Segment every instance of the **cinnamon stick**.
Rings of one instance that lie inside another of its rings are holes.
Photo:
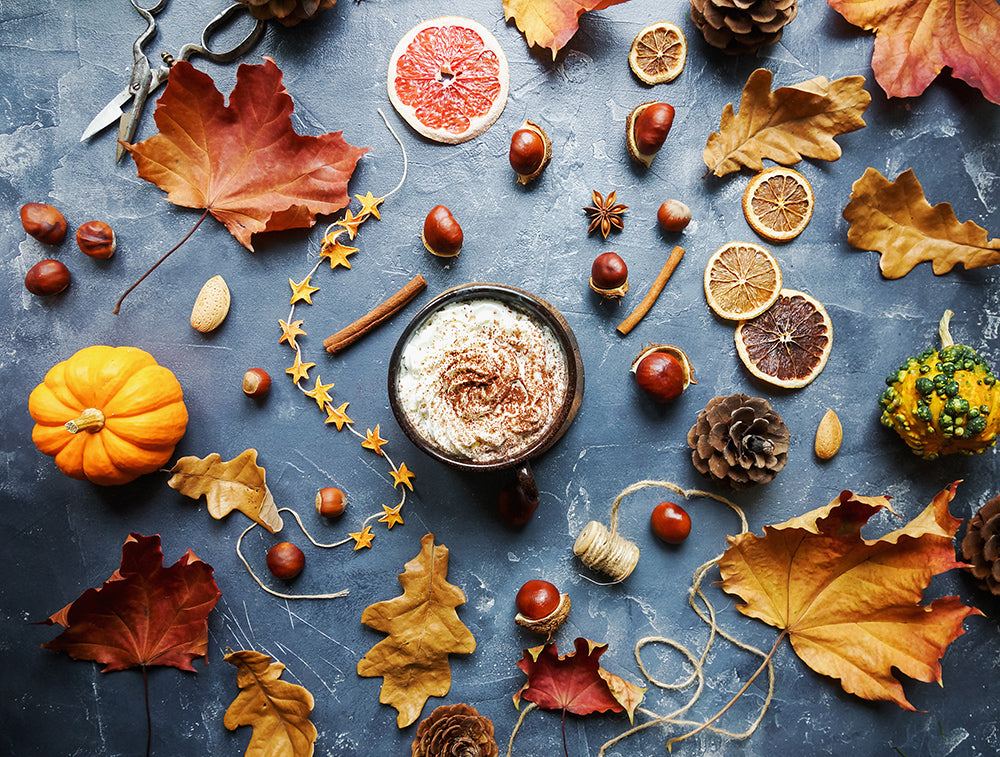
[[[364,316],[324,340],[323,344],[329,354],[336,354],[350,346],[397,313],[418,295],[428,285],[422,275],[418,274],[397,292],[374,308]]]
[[[675,246],[647,294],[639,304],[617,328],[618,332],[623,336],[627,335],[641,320],[648,312],[657,299],[685,253],[684,249],[679,246]]]

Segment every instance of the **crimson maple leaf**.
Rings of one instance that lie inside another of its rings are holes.
[[[121,567],[99,588],[89,588],[75,601],[50,617],[46,622],[65,626],[65,631],[42,647],[65,652],[75,659],[93,660],[103,664],[105,672],[140,666],[161,665],[194,671],[192,660],[206,656],[208,640],[207,617],[221,595],[213,576],[213,569],[188,550],[173,566],[164,567],[159,535],[145,536],[132,533],[122,548]]]
[[[136,145],[125,145],[135,161],[139,176],[166,190],[169,202],[186,207],[207,209],[245,247],[252,250],[251,237],[257,232],[312,227],[317,214],[331,214],[349,205],[347,185],[358,160],[369,149],[350,146],[338,131],[315,137],[296,134],[291,121],[293,101],[282,83],[282,71],[267,57],[262,65],[240,65],[228,105],[210,77],[183,60],[173,65],[165,91],[157,103],[154,118],[160,133]]]

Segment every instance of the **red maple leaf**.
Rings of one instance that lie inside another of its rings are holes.
[[[513,697],[516,706],[522,698],[532,702],[542,708],[560,710],[578,715],[585,715],[601,712],[628,712],[631,720],[645,690],[627,682],[600,667],[599,658],[609,647],[605,644],[597,644],[585,638],[576,638],[574,652],[559,656],[556,644],[549,644],[525,650],[518,667],[528,675],[528,681]]]
[[[88,589],[75,601],[50,617],[46,622],[65,626],[65,631],[42,647],[65,652],[75,659],[93,660],[103,664],[105,672],[140,666],[161,665],[194,671],[192,660],[206,656],[208,640],[207,617],[221,595],[213,577],[213,569],[188,550],[174,565],[164,568],[159,536],[130,534],[122,549],[121,567],[99,588]]]
[[[330,214],[349,205],[347,186],[358,160],[368,149],[350,146],[338,131],[315,137],[296,134],[290,120],[294,105],[282,82],[282,71],[267,57],[262,65],[240,65],[228,105],[209,76],[183,60],[173,65],[165,91],[157,103],[154,118],[160,133],[138,144],[126,145],[137,165],[138,175],[165,190],[169,201],[177,205],[208,210],[245,247],[252,250],[251,235],[260,232],[313,226],[316,214]]]

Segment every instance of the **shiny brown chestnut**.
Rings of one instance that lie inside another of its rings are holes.
[[[614,299],[619,299],[629,290],[628,275],[628,269],[626,263],[617,253],[607,252],[598,256],[593,262],[589,282],[590,288],[605,298]]]
[[[22,225],[27,233],[42,243],[54,245],[60,244],[66,236],[67,224],[62,212],[50,205],[41,203],[27,203],[20,208],[20,216]]]
[[[33,294],[39,296],[50,296],[60,293],[68,287],[71,281],[71,276],[69,270],[62,262],[52,259],[45,259],[35,264],[27,273],[24,280],[25,288]]]
[[[667,103],[648,102],[639,105],[630,113],[626,121],[627,139],[627,146],[630,156],[648,168],[664,143],[672,125],[675,109]]]
[[[522,184],[526,184],[541,174],[551,159],[551,141],[541,126],[526,119],[520,128],[513,133],[509,152],[509,163],[516,173],[518,182]]]
[[[458,255],[462,248],[464,238],[462,230],[458,222],[447,207],[443,205],[437,205],[429,211],[425,219],[421,238],[425,247],[433,254],[442,257],[453,257]]]
[[[78,228],[75,235],[77,243],[82,252],[95,259],[107,259],[113,256],[116,249],[116,234],[110,225],[102,221],[87,221]]]

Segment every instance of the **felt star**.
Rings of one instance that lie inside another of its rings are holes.
[[[296,341],[296,337],[300,335],[306,335],[306,331],[301,328],[302,319],[287,323],[279,318],[279,323],[282,329],[282,335],[279,340],[279,344],[286,341],[293,349],[298,349]]]
[[[325,385],[321,383],[321,377],[317,375],[314,388],[310,390],[304,391],[305,395],[314,398],[321,409],[324,409],[325,405],[330,402],[332,398],[327,391],[334,386],[333,382]]]
[[[311,362],[303,363],[299,352],[296,352],[295,360],[293,365],[285,370],[292,376],[293,383],[297,384],[302,380],[308,380],[308,370],[316,365]]]
[[[332,423],[336,425],[338,431],[342,430],[344,425],[353,423],[352,419],[347,416],[346,411],[349,403],[345,402],[338,408],[334,409],[332,405],[328,406],[328,416],[325,423],[329,424]]]
[[[355,239],[358,232],[358,227],[364,222],[365,217],[361,216],[355,217],[348,208],[345,212],[345,218],[336,222],[336,224],[346,229],[351,240]]]
[[[350,269],[351,265],[347,259],[349,255],[356,253],[359,249],[344,245],[339,242],[338,237],[347,230],[345,229],[339,229],[339,230],[326,236],[323,241],[320,254],[320,258],[328,259],[330,263],[331,269],[341,266]]]
[[[403,485],[412,491],[413,487],[411,481],[416,476],[407,467],[404,461],[400,465],[398,469],[390,472],[394,481],[394,488],[402,484]]]
[[[371,527],[366,525],[361,532],[351,533],[349,535],[356,543],[354,549],[356,551],[365,548],[370,548],[374,536],[371,532]]]
[[[311,276],[307,276],[302,282],[296,283],[289,277],[289,284],[292,290],[292,296],[290,304],[294,304],[300,301],[304,301],[308,304],[312,305],[311,296],[314,292],[319,291],[319,287],[314,287],[309,284]]]
[[[391,530],[392,527],[397,524],[403,524],[403,519],[400,514],[402,503],[392,508],[382,504],[385,514],[379,518],[379,522],[383,522],[387,524],[387,529]]]
[[[381,438],[379,434],[379,425],[377,424],[374,430],[366,429],[366,439],[361,443],[364,448],[372,450],[378,455],[382,455],[381,446],[387,443],[387,440]]]
[[[385,198],[374,198],[370,190],[365,197],[358,195],[354,196],[362,203],[362,207],[358,215],[359,218],[364,216],[371,215],[380,221],[380,215],[377,207],[383,202]]]

